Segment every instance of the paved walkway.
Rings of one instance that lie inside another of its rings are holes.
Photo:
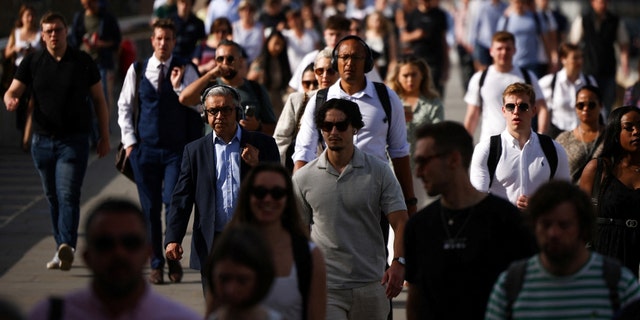
[[[47,203],[43,196],[39,178],[33,166],[30,154],[22,152],[19,148],[6,148],[0,148],[0,244],[0,293],[0,297],[11,300],[26,312],[38,301],[50,295],[61,295],[72,290],[86,286],[91,275],[78,253],[71,271],[46,270],[45,263],[51,259],[55,251],[55,243],[51,235],[51,229]],[[83,229],[85,214],[99,199],[110,196],[125,197],[137,201],[137,192],[134,184],[116,172],[113,166],[114,151],[105,158],[99,160],[95,155],[91,156],[82,191],[80,233]],[[197,312],[204,313],[204,307],[199,272],[186,268],[183,283],[153,286],[153,289],[188,306]],[[462,99],[463,94],[455,67],[448,85],[445,102],[447,119],[462,121],[465,109]],[[402,292],[398,298],[394,299],[394,319],[399,320],[405,319],[406,292]],[[186,253],[182,264],[186,266],[189,256],[190,232],[184,241]],[[84,236],[81,232],[77,251],[82,252],[84,245]],[[119,141],[119,137],[112,137],[111,143],[115,146]],[[415,187],[422,191],[422,186],[418,183]]]

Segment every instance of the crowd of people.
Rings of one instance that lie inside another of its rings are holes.
[[[71,270],[76,254],[82,183],[91,149],[103,158],[110,150],[109,115],[116,112],[122,146],[133,172],[140,205],[121,199],[108,199],[91,211],[85,230],[84,261],[94,274],[89,287],[61,298],[45,300],[31,312],[31,319],[49,318],[54,310],[74,319],[98,313],[107,317],[203,318],[153,293],[152,284],[183,281],[183,243],[192,214],[190,268],[199,270],[208,319],[388,319],[392,300],[408,285],[407,318],[497,319],[629,316],[640,299],[640,212],[640,97],[640,83],[626,89],[623,106],[615,106],[615,70],[629,71],[629,37],[622,20],[608,9],[608,0],[593,0],[572,26],[544,0],[462,1],[444,10],[438,0],[285,3],[281,0],[211,0],[201,12],[193,12],[194,0],[168,0],[156,8],[150,24],[152,53],[128,66],[120,91],[113,88],[121,35],[116,19],[101,0],[80,0],[83,7],[68,25],[64,16],[54,12],[44,13],[38,26],[35,8],[23,4],[4,56],[15,56],[15,71],[3,97],[8,111],[16,111],[24,148],[30,148],[49,205],[56,247],[46,269]],[[449,49],[458,53],[467,114],[461,124],[446,119],[445,87],[450,75]],[[435,199],[429,204],[415,196],[424,192]],[[473,139],[479,125],[480,134],[475,145]],[[388,246],[390,229],[396,235]]]

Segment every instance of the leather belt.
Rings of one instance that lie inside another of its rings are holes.
[[[630,228],[637,228],[638,226],[638,220],[632,219],[625,219],[627,220],[622,219],[602,218],[598,217],[600,218],[597,218],[597,223],[600,224],[611,224],[620,226],[624,226]]]

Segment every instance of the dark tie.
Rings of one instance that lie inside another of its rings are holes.
[[[159,69],[158,82],[158,90],[159,94],[162,90],[162,88],[165,78],[165,66],[162,62],[159,66],[160,71]]]

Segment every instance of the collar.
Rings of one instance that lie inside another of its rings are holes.
[[[236,130],[235,134],[230,143],[234,142],[234,140],[241,141],[242,133],[242,131],[239,124],[236,125]],[[213,139],[215,145],[218,141],[222,144],[226,144],[222,138],[218,137],[215,131],[212,131]]]
[[[156,54],[152,54],[148,62],[148,68],[153,68],[158,69],[160,64],[162,63],[168,68],[171,64],[173,58],[172,54],[166,61],[163,62],[158,59],[155,55]]]
[[[365,161],[365,157],[364,152],[360,151],[358,147],[354,146],[354,153],[352,158],[349,162],[351,166],[355,168],[359,168],[364,167]],[[326,170],[329,168],[333,168],[327,159],[327,149],[325,149],[322,154],[318,158],[317,165],[318,169]]]
[[[374,99],[377,95],[374,84],[369,79],[365,77],[366,85],[364,89],[355,93],[351,95],[347,93],[341,88],[340,84],[340,80],[336,81],[330,88],[329,90],[334,91],[330,89],[338,90],[338,96],[341,98],[347,97],[351,97],[356,99],[360,99],[367,96]]]
[[[501,134],[501,138],[508,143],[509,143],[513,146],[517,146],[519,150],[520,148],[520,144],[518,140],[509,133],[508,129],[505,129]],[[530,132],[530,136],[525,145],[537,142],[537,135],[532,129]]]

